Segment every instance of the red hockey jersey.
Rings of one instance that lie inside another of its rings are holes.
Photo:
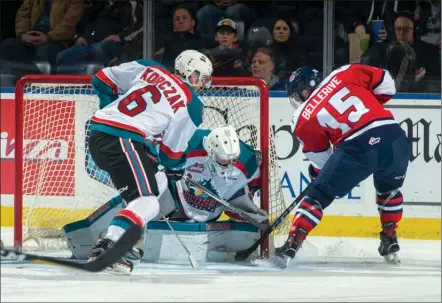
[[[303,146],[303,151],[316,169],[321,169],[333,151],[331,145],[338,146],[341,142],[353,140],[370,130],[377,127],[392,124],[397,124],[391,112],[382,105],[392,98],[396,91],[394,81],[388,71],[374,67],[356,64],[344,66],[332,72],[316,89],[295,113],[292,120],[292,131],[299,140]]]

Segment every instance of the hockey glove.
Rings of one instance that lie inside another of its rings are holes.
[[[181,180],[184,174],[185,170],[184,168],[180,169],[172,169],[166,168],[165,167],[164,172],[169,180],[173,181],[177,181]]]
[[[316,168],[311,164],[310,164],[308,168],[310,180],[313,181],[316,179],[320,171],[320,170]]]

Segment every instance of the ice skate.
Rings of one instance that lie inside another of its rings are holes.
[[[394,223],[387,223],[383,225],[383,231],[380,232],[380,238],[381,242],[378,250],[380,255],[384,257],[385,261],[392,264],[401,264],[400,260],[397,255],[397,253],[400,249],[397,238],[396,231],[394,228]]]
[[[90,253],[89,256],[89,261],[93,260],[103,254],[109,249],[114,246],[114,242],[108,239],[99,239],[97,243]],[[125,257],[123,257],[117,262],[112,265],[109,269],[110,270],[117,273],[125,274],[129,274],[131,273],[133,269],[133,265],[132,261]]]
[[[293,258],[295,258],[297,252],[302,246],[303,242],[307,236],[307,232],[305,230],[298,228],[294,234],[290,234],[287,240],[284,245],[280,247],[275,249],[275,253],[274,262],[278,267],[285,268],[287,267]]]

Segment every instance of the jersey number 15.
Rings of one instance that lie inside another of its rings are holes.
[[[350,91],[345,87],[336,93],[330,98],[328,102],[339,114],[343,114],[353,106],[355,110],[352,110],[348,116],[348,121],[354,123],[358,122],[365,113],[369,112],[369,108],[366,108],[362,100],[355,96],[351,96],[344,98],[349,95]],[[323,108],[317,112],[317,118],[320,125],[324,127],[329,127],[333,129],[341,129],[343,134],[350,130],[352,128],[346,123],[338,122],[326,108]]]

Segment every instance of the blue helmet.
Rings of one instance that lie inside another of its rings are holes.
[[[300,106],[303,102],[307,100],[310,95],[316,88],[322,80],[320,75],[318,71],[310,67],[301,67],[292,73],[289,80],[286,84],[286,92],[292,105],[296,108]],[[304,90],[308,93],[307,97],[302,93]]]

